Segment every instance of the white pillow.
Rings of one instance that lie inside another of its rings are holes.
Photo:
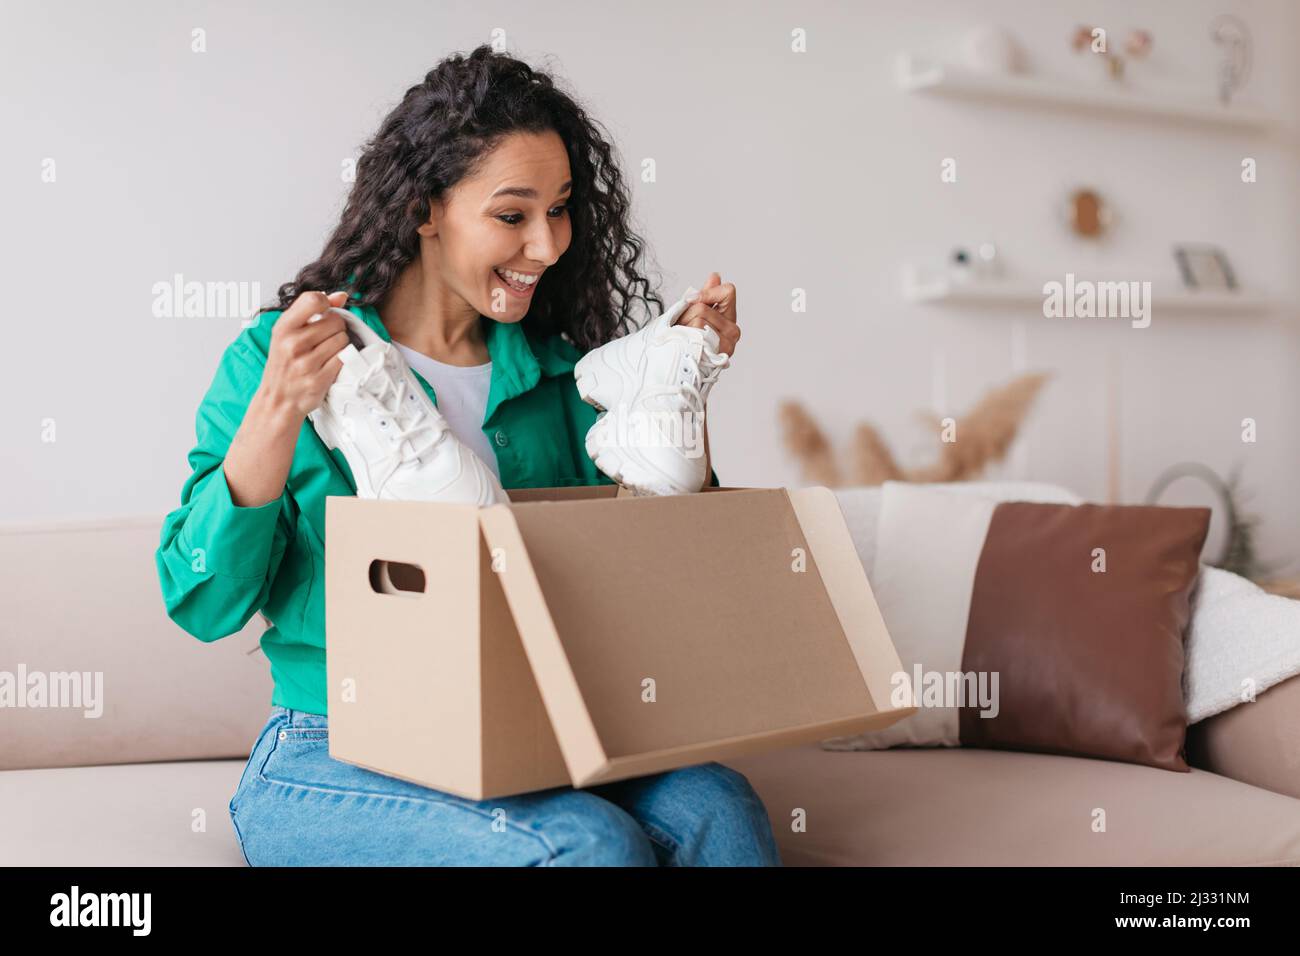
[[[857,486],[833,489],[865,572],[869,579],[873,573],[875,558],[878,523],[882,499],[882,486]],[[978,481],[980,482],[916,483],[912,487],[942,489],[964,494],[981,495],[997,501],[1030,501],[1077,504],[1083,501],[1081,497],[1064,487],[1048,483],[1021,481]]]
[[[1199,580],[1191,595],[1192,616],[1186,641],[1186,660],[1183,683],[1189,725],[1250,700],[1268,688],[1300,672],[1300,601],[1268,593],[1244,577],[1202,564]]]

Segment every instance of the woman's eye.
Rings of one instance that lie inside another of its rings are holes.
[[[517,225],[523,218],[522,214],[507,214],[496,217],[510,225]],[[551,208],[552,218],[559,218],[567,209],[567,204]]]

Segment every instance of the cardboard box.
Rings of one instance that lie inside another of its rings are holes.
[[[331,757],[474,800],[566,785],[584,786],[884,727],[916,711],[891,705],[891,677],[902,669],[832,491],[825,488],[715,488],[682,497],[631,497],[608,485],[510,491],[511,503],[491,506],[328,497],[326,509],[326,615]]]

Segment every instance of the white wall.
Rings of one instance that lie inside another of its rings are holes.
[[[1012,329],[1020,321],[1030,367],[1056,370],[1010,474],[1068,484],[1089,497],[1105,498],[1105,363],[1118,361],[1123,381],[1123,501],[1138,501],[1164,466],[1190,458],[1224,471],[1241,462],[1265,556],[1292,554],[1300,529],[1294,489],[1300,464],[1300,430],[1295,428],[1300,189],[1294,126],[1300,92],[1295,53],[1300,15],[1286,0],[1043,3],[1011,0],[850,3],[422,3],[380,3],[13,4],[3,41],[0,176],[4,185],[9,341],[0,416],[8,440],[1,520],[166,512],[177,505],[198,402],[239,319],[158,319],[151,314],[153,283],[171,278],[261,283],[262,301],[319,251],[346,194],[338,171],[407,87],[450,50],[467,50],[504,27],[511,51],[556,69],[613,133],[633,181],[643,156],[657,160],[658,182],[634,184],[638,215],[673,295],[716,269],[737,285],[744,342],[712,401],[711,442],[724,483],[771,485],[801,481],[781,446],[774,411],[785,396],[800,397],[840,442],[859,419],[876,422],[911,464],[931,453],[913,412],[930,407],[939,362],[951,414],[1012,373]],[[922,99],[893,86],[892,56],[901,49],[937,49],[980,23],[1013,27],[1038,71],[1069,78],[1092,66],[1067,46],[1076,22],[1153,31],[1154,57],[1131,71],[1133,85],[1214,89],[1209,19],[1227,9],[1245,18],[1256,36],[1254,72],[1243,94],[1284,121],[1284,131],[1257,138],[1220,129]],[[952,246],[989,237],[1025,277],[1075,273],[1176,282],[1171,243],[1210,240],[1226,249],[1243,283],[1282,298],[1280,313],[1255,319],[1156,315],[1152,326],[913,306],[901,300],[898,273],[904,261],[944,257]],[[1119,209],[1122,225],[1100,249],[1071,238],[1054,219],[1053,204],[1074,183],[1095,184]],[[1257,157],[1259,182],[1240,183],[1240,158]],[[958,159],[958,183],[940,183],[939,161]],[[809,312],[790,313],[791,289],[808,290]],[[1240,442],[1240,420],[1258,420],[1258,443]],[[789,52],[792,29],[807,30],[808,53]],[[192,28],[206,29],[207,53],[190,52]],[[57,182],[41,183],[41,161],[57,160]],[[42,420],[56,421],[57,442],[41,442]]]

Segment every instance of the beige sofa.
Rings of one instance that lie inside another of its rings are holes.
[[[241,633],[204,646],[165,617],[153,563],[160,517],[0,529],[0,564],[5,580],[0,670],[103,674],[102,715],[87,718],[82,708],[0,708],[0,865],[245,865],[226,810],[253,741],[269,713],[270,679],[257,640],[264,623],[257,617]],[[747,776],[765,801],[786,865],[1300,865],[1300,677],[1294,677],[1235,709],[1191,727],[1187,747],[1194,771],[1184,774],[1104,761],[1010,752],[918,749],[879,752],[832,752],[810,745],[727,762]],[[847,518],[862,522],[874,488],[840,493]],[[1094,831],[1095,809],[1105,810],[1105,832]]]

